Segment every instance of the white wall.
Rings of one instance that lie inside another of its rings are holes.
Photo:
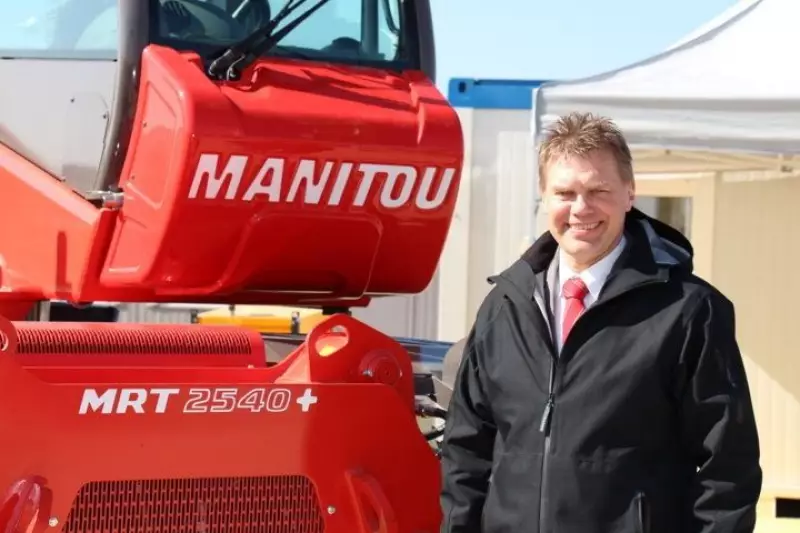
[[[439,269],[438,327],[437,340],[458,341],[467,334],[479,306],[491,287],[486,280],[488,276],[500,272],[512,263],[535,238],[535,184],[533,179],[534,151],[530,133],[530,110],[477,109],[457,108],[465,138],[465,160],[457,209]]]

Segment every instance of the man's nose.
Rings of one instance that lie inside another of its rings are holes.
[[[589,211],[590,207],[589,203],[584,195],[576,195],[575,200],[573,203],[572,208],[573,213],[580,214],[580,213]]]

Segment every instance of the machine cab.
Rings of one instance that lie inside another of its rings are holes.
[[[241,40],[273,19],[288,4],[300,4],[296,11],[284,21],[284,25],[320,4],[318,8],[265,55],[302,61],[350,65],[364,65],[395,70],[419,70],[434,78],[434,54],[430,12],[427,0],[127,0],[27,0],[23,2],[4,2],[0,10],[0,76],[3,80],[3,97],[0,101],[0,142],[88,197],[116,185],[124,161],[139,88],[140,60],[144,49],[151,44],[163,45],[183,51],[194,51],[205,57]]]
[[[433,278],[453,214],[463,159],[463,141],[458,116],[434,84],[433,39],[428,0],[29,0],[2,3],[0,14],[0,75],[3,79],[0,118],[0,270],[5,285],[0,300],[155,301],[347,306],[364,305],[374,296],[417,293]],[[41,243],[41,249],[31,253],[30,242]]]

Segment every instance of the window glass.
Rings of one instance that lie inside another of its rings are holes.
[[[21,0],[16,2],[6,1],[0,5],[0,53],[4,57],[22,58],[115,59],[117,55],[118,23],[117,0]]]
[[[329,0],[282,39],[272,54],[349,63],[395,63],[406,64],[408,58],[398,55],[400,37],[405,30],[404,40],[414,40],[402,24],[400,16],[402,0]],[[151,23],[154,27],[153,41],[182,49],[192,49],[205,56],[246,37],[250,33],[265,24],[283,8],[287,0],[150,0],[154,16]],[[308,0],[278,26],[278,31],[316,4],[318,0]]]

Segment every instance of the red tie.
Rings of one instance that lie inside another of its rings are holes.
[[[570,279],[565,282],[562,290],[562,295],[566,301],[563,319],[562,342],[567,338],[576,320],[585,311],[584,299],[588,293],[588,288],[580,278],[576,277]]]

